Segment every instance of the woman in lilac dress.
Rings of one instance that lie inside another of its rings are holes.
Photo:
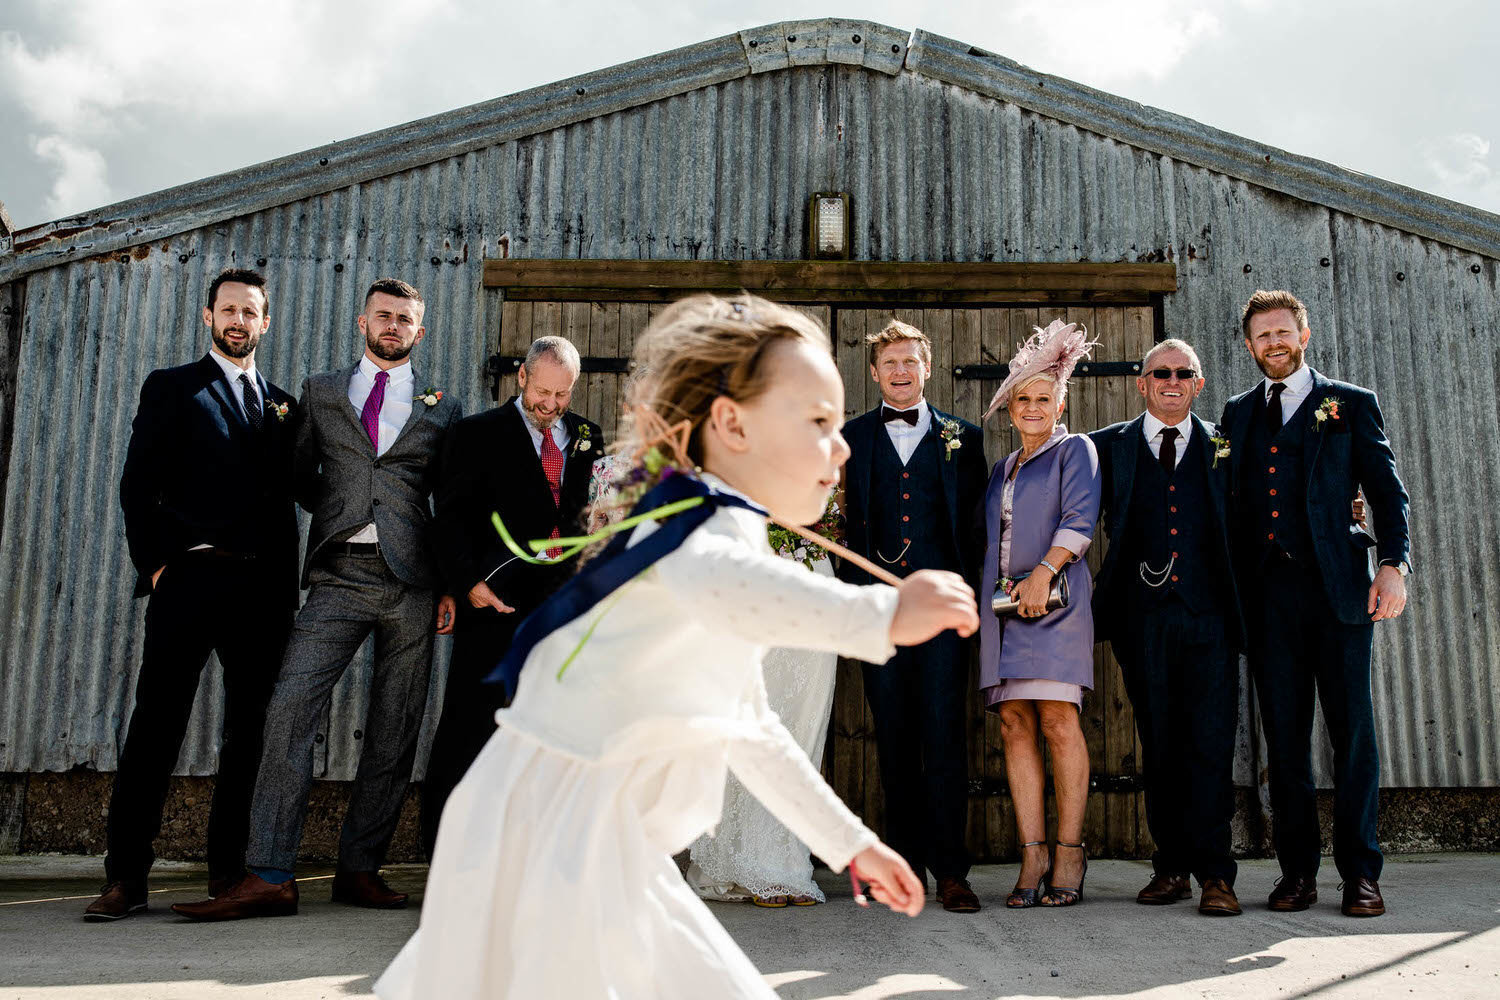
[[[1082,558],[1094,534],[1100,505],[1100,475],[1095,450],[1087,435],[1071,434],[1059,423],[1073,366],[1093,347],[1082,328],[1058,320],[1034,335],[1018,352],[986,415],[1006,406],[1022,446],[995,466],[986,495],[985,582],[1010,581],[1020,609],[1010,617],[981,614],[981,685],[987,707],[1000,713],[1007,774],[1022,848],[1022,870],[1006,905],[1013,907],[1072,905],[1081,899],[1087,863],[1082,831],[1089,776],[1088,752],[1079,721],[1084,689],[1092,688],[1094,636],[1090,605],[1091,576]],[[1051,759],[1058,820],[1057,851],[1047,852],[1044,798],[1045,772],[1038,734],[1045,737]],[[1054,576],[1065,573],[1071,597],[1066,607],[1048,612],[1045,607]]]

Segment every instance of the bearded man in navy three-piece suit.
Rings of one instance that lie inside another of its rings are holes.
[[[1272,911],[1302,911],[1317,900],[1316,875],[1320,860],[1320,835],[1310,751],[1315,690],[1327,721],[1334,752],[1334,858],[1344,884],[1341,912],[1350,916],[1377,916],[1385,912],[1378,881],[1384,859],[1377,842],[1378,759],[1370,680],[1370,656],[1375,623],[1399,617],[1405,606],[1409,565],[1408,496],[1397,471],[1375,394],[1363,387],[1328,379],[1305,364],[1304,353],[1311,336],[1306,307],[1290,292],[1260,290],[1244,306],[1241,322],[1246,347],[1266,378],[1226,404],[1219,431],[1228,437],[1235,574],[1245,609],[1249,656],[1268,750],[1274,845],[1283,874],[1267,902]],[[1375,540],[1349,522],[1350,503],[1362,489],[1370,511]],[[1372,577],[1368,549],[1373,544],[1379,567]]]

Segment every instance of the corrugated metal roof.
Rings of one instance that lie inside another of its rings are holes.
[[[796,66],[855,65],[888,74],[907,72],[998,99],[1103,136],[1360,217],[1492,256],[1500,256],[1500,216],[1337,166],[1277,149],[1027,67],[970,45],[918,29],[910,33],[871,22],[823,19],[778,23],[707,41],[173,188],[24,230],[15,236],[16,254],[0,258],[0,283],[75,256],[113,252],[301,198],[310,197],[491,146],[755,74]]]
[[[128,598],[130,571],[115,492],[137,393],[147,371],[194,358],[206,348],[196,310],[211,275],[231,262],[261,265],[271,281],[274,331],[262,352],[267,375],[294,392],[306,374],[346,364],[358,351],[351,318],[365,284],[385,272],[409,277],[428,295],[430,332],[417,363],[472,409],[489,403],[480,371],[499,324],[498,293],[481,289],[482,258],[506,245],[513,256],[676,259],[800,257],[805,197],[826,188],[853,192],[855,258],[893,260],[1176,260],[1180,289],[1165,300],[1167,330],[1197,344],[1211,379],[1199,411],[1212,419],[1226,397],[1257,378],[1234,325],[1239,306],[1255,287],[1294,287],[1312,309],[1314,366],[1377,389],[1413,503],[1414,601],[1404,620],[1376,630],[1375,694],[1390,786],[1500,784],[1500,633],[1487,612],[1500,604],[1500,538],[1492,515],[1500,501],[1500,312],[1495,259],[1150,150],[929,75],[868,66],[862,61],[788,51],[786,68],[722,79],[700,68],[705,85],[536,134],[519,136],[209,223],[117,253],[52,257],[22,281],[24,310],[0,555],[0,771],[113,766],[140,651],[140,606]],[[337,693],[326,746],[329,777],[351,777],[363,707],[355,683]],[[202,691],[181,765],[193,774],[214,770],[217,690]],[[209,197],[198,194],[200,216],[218,215]]]

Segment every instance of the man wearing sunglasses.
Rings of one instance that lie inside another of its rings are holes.
[[[1136,386],[1147,404],[1144,414],[1092,433],[1101,469],[1103,521],[1110,543],[1094,587],[1095,638],[1109,640],[1122,669],[1144,754],[1143,769],[1148,826],[1156,845],[1151,882],[1138,893],[1137,902],[1154,906],[1192,897],[1190,875],[1200,882],[1199,911],[1206,915],[1236,915],[1242,912],[1233,888],[1237,867],[1231,855],[1232,767],[1238,699],[1238,655],[1244,629],[1230,563],[1230,540],[1225,513],[1227,469],[1214,429],[1190,411],[1205,382],[1197,352],[1184,341],[1169,338],[1147,352]]]

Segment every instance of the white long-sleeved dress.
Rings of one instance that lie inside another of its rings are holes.
[[[772,555],[762,518],[744,509],[720,508],[678,548],[592,610],[540,642],[528,657],[512,707],[498,713],[500,727],[457,787],[444,812],[418,929],[375,986],[380,998],[629,998],[776,997],[741,951],[681,878],[671,859],[719,819],[728,769],[817,854],[837,870],[877,839],[835,796],[768,706],[760,666],[767,646],[795,644],[882,663],[894,652],[888,634],[898,595],[889,586],[852,587]],[[595,630],[560,678],[559,669],[592,626]],[[636,528],[636,541],[655,528],[648,523]]]

